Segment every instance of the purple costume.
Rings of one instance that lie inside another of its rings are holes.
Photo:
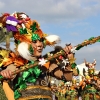
[[[8,16],[6,20],[6,27],[8,31],[18,31],[16,27],[17,23],[19,23],[19,22],[16,18],[12,16]]]

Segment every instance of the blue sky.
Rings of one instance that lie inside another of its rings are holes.
[[[48,34],[54,34],[59,35],[61,39],[61,43],[59,45],[63,46],[67,43],[71,43],[74,45],[76,45],[89,38],[99,36],[100,32],[100,0],[0,0],[0,12],[3,13],[5,12],[12,13],[16,11],[17,12],[24,12],[29,15],[32,19],[36,20],[40,23],[42,31]],[[76,60],[77,64],[81,64],[84,60],[84,57],[87,61],[92,62],[93,62],[93,59],[96,59],[97,61],[96,69],[100,69],[99,64],[100,66],[100,43],[95,43],[97,44],[90,45],[81,49],[82,50],[76,51]],[[47,47],[44,51],[44,53],[48,52],[54,48],[52,47]]]

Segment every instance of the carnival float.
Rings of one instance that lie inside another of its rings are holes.
[[[94,37],[92,37],[73,47],[72,48],[71,44],[66,44],[64,48],[60,46],[55,46],[60,40],[59,36],[55,35],[50,36],[47,34],[43,33],[38,22],[34,20],[33,20],[26,14],[22,12],[14,12],[13,14],[5,13],[1,15],[0,20],[0,43],[5,42],[6,44],[6,48],[4,48],[0,47],[0,67],[1,71],[5,69],[11,64],[13,64],[17,66],[17,70],[13,71],[11,75],[19,75],[17,74],[21,73],[20,77],[18,77],[18,80],[15,85],[11,84],[11,80],[10,80],[6,78],[1,75],[0,80],[2,84],[3,89],[8,99],[9,100],[100,100],[100,72],[96,70],[96,60],[95,60],[91,63],[85,60],[84,59],[84,63],[77,65],[75,61],[76,60],[75,55],[75,51],[77,51],[84,47],[84,46],[91,45],[97,42],[100,42],[100,36]],[[56,48],[52,51],[48,52],[39,59],[34,61],[35,60],[30,60],[30,54],[35,54],[35,50],[36,49],[31,46],[32,41],[40,40],[41,38],[44,45],[44,49],[47,45],[49,46],[53,46]],[[14,38],[15,48],[13,52],[10,48],[10,39]],[[4,84],[5,80],[9,83]],[[15,96],[14,97],[13,99],[9,99],[11,98],[11,96]],[[71,47],[71,51],[67,50]],[[9,98],[9,93],[11,93],[10,97]]]

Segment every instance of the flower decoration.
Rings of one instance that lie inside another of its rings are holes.
[[[40,63],[39,61],[39,65],[41,65],[41,66],[45,64],[47,63],[45,62],[49,61],[44,59],[44,58],[39,59]]]

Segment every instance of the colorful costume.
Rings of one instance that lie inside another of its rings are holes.
[[[52,100],[52,95],[56,95],[56,96],[60,97],[59,100],[63,98],[63,100],[64,100],[68,97],[69,97],[73,100],[75,98],[77,100],[79,91],[81,87],[83,91],[86,88],[84,83],[86,83],[86,79],[80,82],[82,83],[76,82],[72,82],[75,80],[72,80],[73,75],[77,76],[78,74],[79,76],[79,71],[76,67],[75,58],[74,59],[75,50],[79,50],[81,48],[90,44],[92,44],[98,41],[100,42],[100,36],[95,38],[93,37],[79,44],[73,48],[72,49],[71,44],[68,44],[63,48],[59,46],[56,46],[54,51],[52,51],[48,53],[43,56],[35,57],[36,51],[36,47],[32,45],[32,44],[36,42],[37,40],[42,42],[44,49],[47,45],[51,46],[59,42],[60,40],[59,36],[55,35],[48,35],[43,33],[38,22],[34,20],[33,20],[26,14],[22,12],[16,12],[12,14],[6,13],[4,13],[0,18],[0,33],[1,39],[0,43],[6,40],[6,49],[0,47],[0,64],[1,70],[8,69],[12,71],[14,76],[13,79],[9,80],[10,81],[3,79],[2,82],[3,88],[8,100],[36,100],[40,99],[48,100],[48,99]],[[15,48],[16,46],[15,51],[11,51],[10,48],[10,38],[14,37]],[[63,84],[58,85],[59,81],[59,80],[63,81]],[[55,78],[53,81],[50,79]],[[71,51],[69,51],[69,48],[71,48]],[[84,84],[82,88],[81,84]],[[70,84],[67,83],[68,80]],[[95,91],[91,91],[93,92],[97,93]],[[0,76],[1,79],[3,77],[1,76]],[[58,83],[55,81],[56,79]],[[92,90],[96,90],[94,89],[92,88]],[[94,69],[93,72],[94,74]]]
[[[0,53],[1,57],[1,61],[0,65],[2,69],[10,69],[12,72],[20,68],[21,69],[25,68],[35,63],[35,61],[39,61],[39,65],[29,69],[19,74],[15,75],[13,79],[9,81],[9,85],[8,86],[8,82],[4,81],[3,82],[3,88],[8,99],[9,100],[13,100],[17,99],[22,100],[24,97],[24,99],[45,98],[52,99],[52,94],[50,88],[49,89],[48,84],[46,85],[44,84],[45,80],[44,81],[45,69],[46,71],[49,65],[45,63],[48,62],[40,57],[38,58],[34,56],[36,48],[31,46],[32,42],[34,42],[37,40],[43,42],[43,46],[49,45],[50,46],[55,44],[59,42],[60,40],[59,36],[55,35],[50,35],[44,34],[40,28],[39,24],[35,20],[31,20],[29,17],[29,16],[22,12],[23,13],[18,13],[9,14],[7,13],[3,14],[0,18],[1,31],[3,34],[3,36],[6,36],[6,45],[6,49],[1,48]],[[13,38],[14,36],[14,40],[16,47],[14,52],[10,50],[10,32],[12,35]],[[2,31],[2,30],[5,30],[5,33]],[[44,85],[43,86],[41,85],[40,84],[40,83]],[[6,33],[6,35],[5,34]]]

